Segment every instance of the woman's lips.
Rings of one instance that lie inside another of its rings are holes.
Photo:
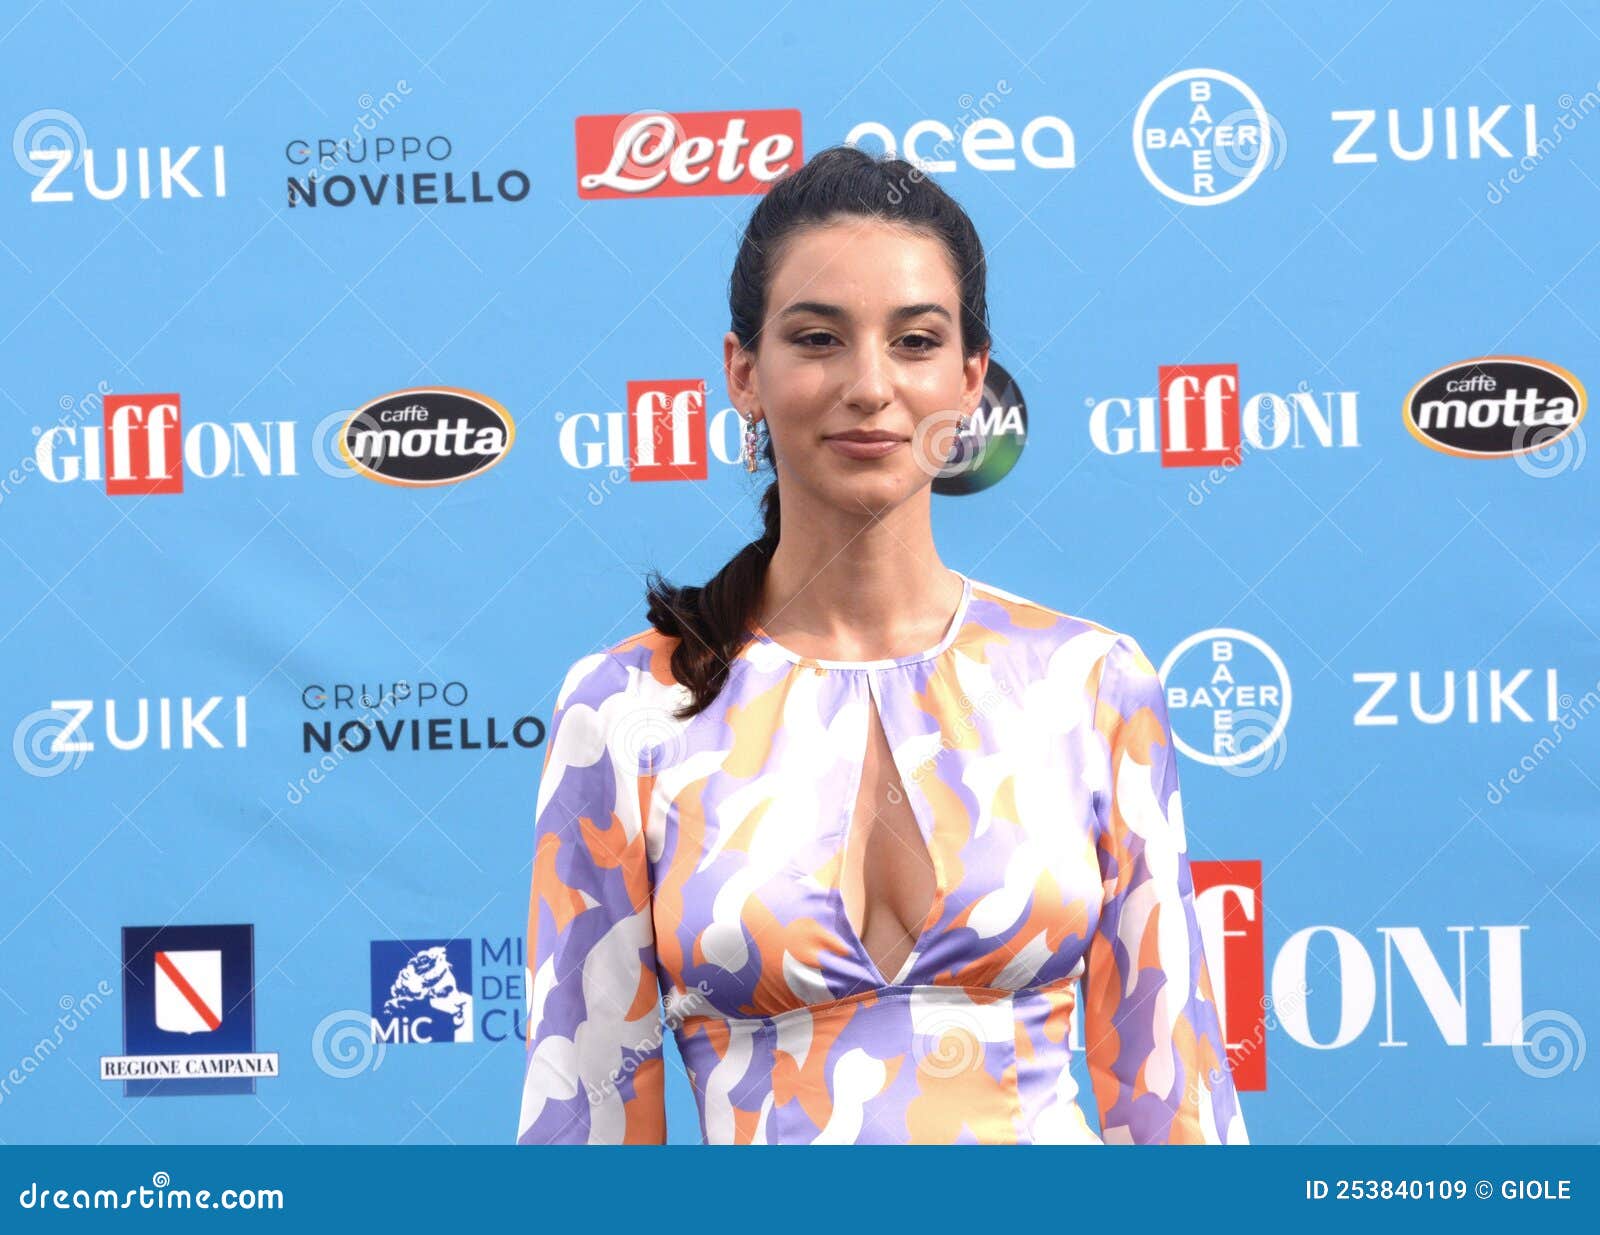
[[[823,440],[840,454],[853,459],[868,460],[881,458],[906,445],[903,440],[897,439],[870,440],[866,441],[841,437],[830,437]]]

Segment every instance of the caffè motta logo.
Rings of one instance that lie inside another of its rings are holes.
[[[1501,458],[1543,452],[1572,433],[1586,412],[1586,391],[1576,376],[1558,365],[1529,357],[1499,354],[1457,362],[1433,371],[1416,384],[1406,396],[1403,411],[1407,428],[1418,441],[1436,451],[1464,458]]]

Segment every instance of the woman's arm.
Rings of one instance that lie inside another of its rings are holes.
[[[1104,890],[1101,914],[1088,950],[1084,984],[1086,1056],[1106,1143],[1247,1143],[1195,912],[1176,760],[1163,686],[1155,668],[1132,637],[1120,635],[1102,661],[1094,720],[1111,762],[1108,789],[1096,798],[1100,809],[1097,849]]]
[[[631,679],[622,661],[603,652],[580,659],[568,670],[553,714],[538,795],[526,950],[529,974],[525,1064],[517,1143],[660,1143],[665,1140],[664,1065],[649,874],[637,787],[637,768],[611,740],[631,696]]]

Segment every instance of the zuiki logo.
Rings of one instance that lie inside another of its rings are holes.
[[[1237,466],[1249,451],[1310,448],[1359,447],[1357,393],[1353,391],[1256,393],[1241,403],[1239,372],[1236,364],[1159,366],[1157,396],[1088,398],[1090,442],[1104,455],[1160,454],[1162,467]]]
[[[1534,685],[1528,685],[1536,670],[1467,669],[1401,673],[1394,671],[1359,672],[1352,675],[1352,682],[1369,690],[1353,717],[1354,726],[1396,726],[1404,721],[1437,726],[1450,722],[1470,724],[1533,723],[1536,717],[1529,709],[1543,712],[1545,720],[1556,722],[1562,709],[1571,705],[1571,695],[1561,695],[1556,667],[1546,667]],[[1404,676],[1404,698],[1389,698]]]
[[[393,1044],[471,1043],[474,1039],[474,1009],[472,975],[472,941],[468,939],[371,942],[371,1009],[373,1042]]]
[[[111,201],[128,197],[155,199],[226,197],[227,189],[224,146],[214,145],[206,155],[200,145],[183,148],[163,146],[155,148],[75,149],[68,146],[36,147],[26,150],[26,157],[38,179],[31,192],[32,203],[63,203],[79,200],[81,193],[94,200]]]
[[[1512,111],[1512,104],[1501,104],[1491,109],[1426,106],[1415,110],[1390,108],[1381,113],[1375,109],[1334,110],[1330,115],[1333,122],[1346,128],[1330,159],[1335,164],[1374,164],[1384,157],[1412,163],[1436,157],[1451,161],[1518,157],[1513,148],[1520,147],[1522,156],[1538,157],[1536,106],[1532,104],[1521,105],[1521,141],[1514,130],[1518,121],[1511,119],[1502,130],[1501,123]],[[1386,122],[1381,134],[1368,134],[1381,114]]]
[[[694,112],[641,111],[629,114],[579,116],[576,120],[577,190],[580,199],[623,199],[764,193],[774,180],[803,161],[801,113],[793,108],[750,111]]]
[[[1160,667],[1176,748],[1193,760],[1220,768],[1240,768],[1243,776],[1264,770],[1285,732],[1292,704],[1289,673],[1276,651],[1261,638],[1240,629],[1218,628],[1200,631],[1183,640],[1167,656]]]
[[[122,930],[124,997],[124,1055],[101,1057],[101,1080],[124,1082],[125,1097],[210,1094],[255,1094],[256,1079],[279,1075],[277,1052],[256,1052],[252,925],[127,927]]]
[[[1498,355],[1457,362],[1430,373],[1408,392],[1403,408],[1407,428],[1418,441],[1434,450],[1464,458],[1503,458],[1543,451],[1571,433],[1586,412],[1586,389],[1572,373],[1552,363],[1521,356]]]
[[[201,421],[184,429],[179,394],[106,395],[102,398],[103,429],[86,424],[56,424],[41,432],[35,447],[35,461],[42,477],[54,483],[103,482],[109,496],[135,496],[183,493],[186,473],[202,481],[228,477],[297,475],[294,421],[222,422]]]
[[[468,390],[446,387],[403,388],[374,400],[350,415],[339,436],[339,449],[346,463],[359,474],[387,484],[408,487],[426,487],[450,484],[482,474],[505,458],[515,440],[515,425],[509,412],[497,401]]]
[[[517,203],[527,199],[532,185],[526,172],[513,168],[495,172],[452,163],[455,151],[448,136],[292,139],[285,147],[285,159],[296,169],[286,177],[287,203],[290,208],[372,206],[423,207],[462,204]]]
[[[1148,92],[1135,115],[1132,138],[1136,161],[1148,182],[1169,199],[1186,205],[1215,206],[1240,196],[1255,183],[1283,142],[1273,134],[1274,121],[1255,92],[1239,78],[1215,69],[1193,69],[1169,75]]]
[[[229,703],[223,696],[139,698],[131,701],[104,700],[103,719],[95,723],[96,699],[51,699],[50,709],[59,715],[60,726],[54,733],[46,753],[51,756],[95,751],[95,735],[102,734],[114,750],[129,751],[147,748],[191,750],[201,748],[247,748],[247,695],[236,695]]]

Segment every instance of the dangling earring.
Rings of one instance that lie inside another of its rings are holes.
[[[759,442],[756,427],[756,419],[753,411],[746,410],[745,415],[746,422],[744,428],[741,457],[745,464],[747,472],[755,472],[758,466]]]

